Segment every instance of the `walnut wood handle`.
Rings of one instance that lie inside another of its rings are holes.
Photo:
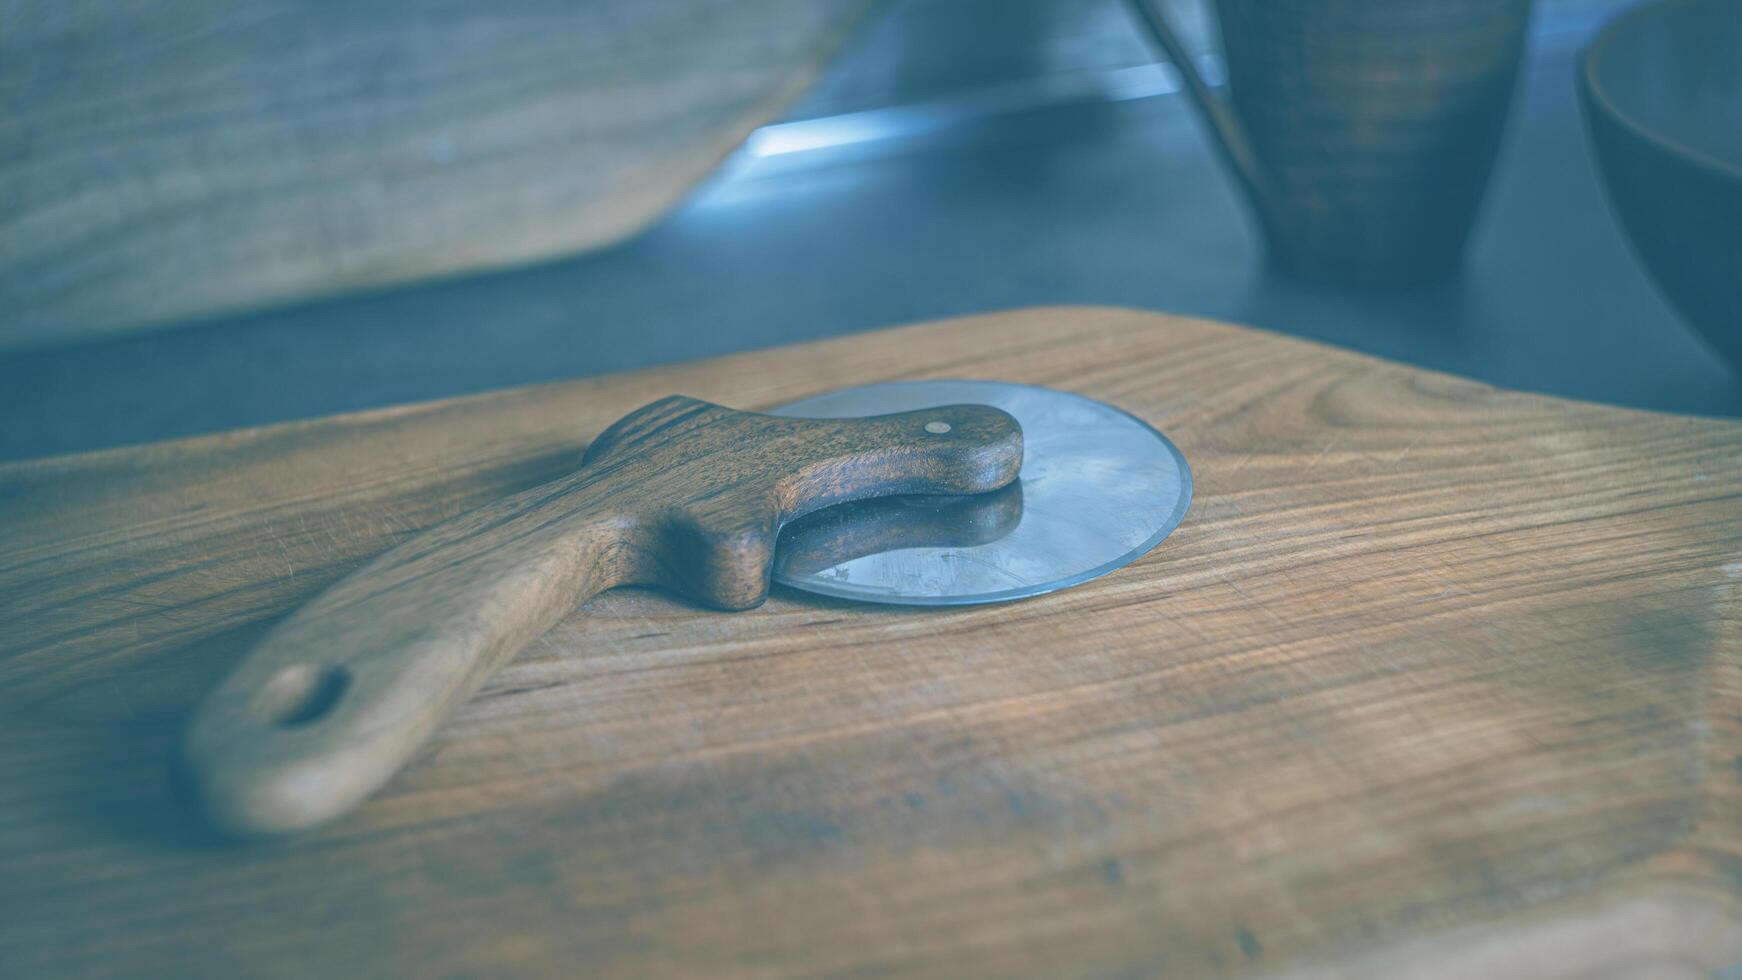
[[[671,397],[646,406],[618,421],[594,442],[578,472],[463,515],[408,540],[332,587],[276,627],[197,709],[181,748],[181,770],[205,813],[221,828],[250,835],[290,832],[328,821],[359,804],[401,768],[453,705],[470,695],[491,671],[587,598],[604,589],[631,584],[663,585],[709,605],[736,610],[758,605],[767,595],[776,535],[783,523],[817,508],[850,500],[900,493],[974,493],[996,489],[1014,480],[1021,462],[1021,429],[1010,415],[986,406],[960,405],[864,419],[804,420],[743,413],[689,398]]]
[[[1022,515],[1022,485],[1015,482],[993,492],[968,496],[914,496],[868,500],[842,506],[795,521],[782,531],[775,567],[776,573],[806,575],[865,556],[909,548],[970,547],[998,540],[1019,526]]]

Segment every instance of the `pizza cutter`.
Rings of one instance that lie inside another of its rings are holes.
[[[1081,396],[1034,386],[982,381],[917,381],[874,384],[803,399],[766,414],[741,412],[686,397],[663,398],[622,418],[594,440],[576,473],[480,508],[416,535],[333,586],[276,626],[196,710],[179,752],[178,771],[212,823],[243,836],[285,833],[317,826],[356,807],[400,769],[452,708],[479,687],[490,672],[591,596],[621,585],[659,585],[720,610],[760,605],[772,585],[843,599],[922,607],[1010,601],[1078,585],[1131,562],[1158,544],[1183,519],[1193,487],[1187,461],[1163,435],[1132,415]]]

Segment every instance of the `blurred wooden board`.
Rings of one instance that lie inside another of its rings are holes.
[[[264,3],[22,0],[0,14],[0,334],[0,347],[81,338],[394,283],[537,260],[608,244],[647,225],[807,82],[873,0],[637,0],[508,0],[492,3]]]
[[[1116,309],[1049,309],[990,315],[580,382],[0,468],[0,974],[11,976],[786,976],[824,973],[920,976],[1696,977],[1742,960],[1742,424],[1604,408],[1509,392],[1239,327]],[[1137,564],[1081,588],[1006,606],[930,611],[857,606],[786,593],[743,615],[706,612],[650,592],[612,592],[580,610],[466,704],[423,757],[359,814],[317,835],[272,845],[224,845],[190,827],[168,790],[163,761],[189,708],[276,616],[417,528],[573,467],[590,435],[639,404],[672,392],[759,408],[843,385],[914,377],[993,378],[1055,386],[1118,404],[1168,432],[1193,464],[1198,496],[1178,533]]]

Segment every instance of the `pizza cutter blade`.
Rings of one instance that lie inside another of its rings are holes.
[[[1018,483],[1002,491],[970,497],[894,498],[839,505],[795,521],[782,532],[772,575],[777,584],[802,591],[857,601],[924,606],[942,606],[1002,602],[1044,594],[1089,581],[1132,562],[1159,544],[1183,520],[1192,496],[1192,476],[1184,456],[1166,436],[1133,415],[1086,397],[1041,387],[992,381],[931,380],[882,383],[840,390],[784,405],[770,414],[800,418],[852,418],[959,404],[986,404],[1012,414],[1023,428],[1024,452]]]

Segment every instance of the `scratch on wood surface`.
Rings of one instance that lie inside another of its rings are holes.
[[[1407,456],[1427,437],[1424,435],[1418,435],[1393,458],[1390,465],[1394,468],[1402,463]]]
[[[1256,454],[1257,450],[1253,449],[1242,453],[1235,465],[1230,468],[1227,473],[1227,477],[1231,478],[1247,465],[1247,464]]]

